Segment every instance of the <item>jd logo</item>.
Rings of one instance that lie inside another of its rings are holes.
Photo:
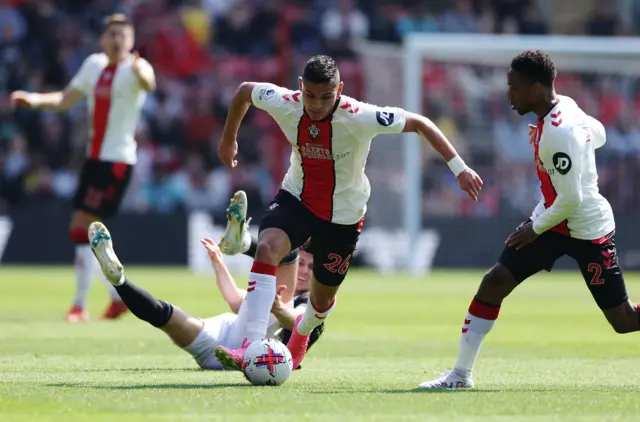
[[[572,164],[570,157],[566,153],[559,152],[553,155],[553,164],[555,169],[562,175],[566,175],[570,171]]]
[[[394,113],[392,112],[378,110],[377,112],[376,110],[376,118],[379,124],[386,127],[391,125],[394,121]]]

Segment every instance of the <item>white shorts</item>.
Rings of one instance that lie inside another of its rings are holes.
[[[233,313],[225,313],[214,317],[203,320],[204,326],[194,341],[183,349],[192,355],[198,364],[202,369],[215,370],[222,370],[224,366],[214,357],[214,349],[218,346],[222,345],[228,347],[227,340],[233,330],[237,319],[237,315]]]

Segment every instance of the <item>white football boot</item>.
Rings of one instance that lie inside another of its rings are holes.
[[[240,190],[235,193],[231,199],[229,208],[226,211],[227,223],[225,232],[219,243],[219,246],[222,252],[227,255],[234,255],[246,252],[249,248],[251,244],[251,235],[249,231],[249,224],[252,218],[246,219],[248,201],[245,191]]]
[[[443,389],[447,388],[452,389],[461,389],[474,388],[474,380],[470,377],[464,377],[456,373],[454,370],[444,372],[438,379],[421,383],[418,387],[420,389]]]
[[[115,253],[111,236],[108,230],[104,224],[100,222],[94,222],[89,226],[88,233],[89,241],[94,254],[100,266],[103,273],[109,282],[116,286],[121,285],[124,273],[124,269]]]

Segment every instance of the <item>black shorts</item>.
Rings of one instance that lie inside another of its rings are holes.
[[[622,273],[619,264],[613,232],[603,238],[594,241],[577,239],[552,231],[547,231],[542,234],[532,243],[519,250],[506,246],[499,259],[499,263],[506,267],[512,274],[518,283],[542,270],[551,271],[557,259],[565,255],[569,256],[575,260],[594,299],[599,307],[604,310],[613,308],[626,301],[628,297]]]
[[[119,208],[127,188],[132,175],[133,166],[125,163],[101,161],[89,159],[84,164],[81,170],[78,187],[73,200],[73,205],[75,210],[83,210],[88,212],[101,218],[107,218],[116,214]]]
[[[262,219],[259,230],[262,231],[268,228],[277,228],[282,230],[288,235],[292,249],[298,248],[304,244],[310,239],[308,250],[314,257],[313,270],[314,277],[321,283],[330,286],[338,286],[343,282],[350,267],[350,262],[353,257],[363,224],[363,220],[355,224],[347,225],[336,224],[319,218],[312,213],[296,198],[287,191],[280,190],[268,208],[266,213]]]

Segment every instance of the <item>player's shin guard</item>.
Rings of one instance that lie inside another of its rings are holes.
[[[249,343],[261,340],[266,336],[269,320],[271,308],[276,295],[276,266],[254,261],[250,274],[246,298],[247,302],[247,312],[246,337]]]
[[[298,334],[305,336],[309,336],[313,330],[315,328],[324,322],[334,308],[336,303],[336,299],[335,297],[327,309],[319,309],[316,307],[309,300],[309,306],[307,306],[303,315],[296,327]]]
[[[500,306],[483,303],[474,298],[470,306],[462,328],[462,333],[457,360],[454,369],[457,374],[464,377],[470,377],[480,349],[485,336],[492,329],[499,314]]]
[[[88,295],[92,282],[94,266],[94,256],[90,246],[86,228],[76,227],[69,230],[69,234],[71,239],[75,245],[75,261],[74,265],[76,277],[76,291],[73,306],[78,308],[85,309]]]
[[[173,305],[155,298],[148,292],[125,279],[123,283],[115,287],[122,300],[132,313],[140,319],[147,322],[155,327],[160,328],[166,325],[169,321],[173,313]]]

